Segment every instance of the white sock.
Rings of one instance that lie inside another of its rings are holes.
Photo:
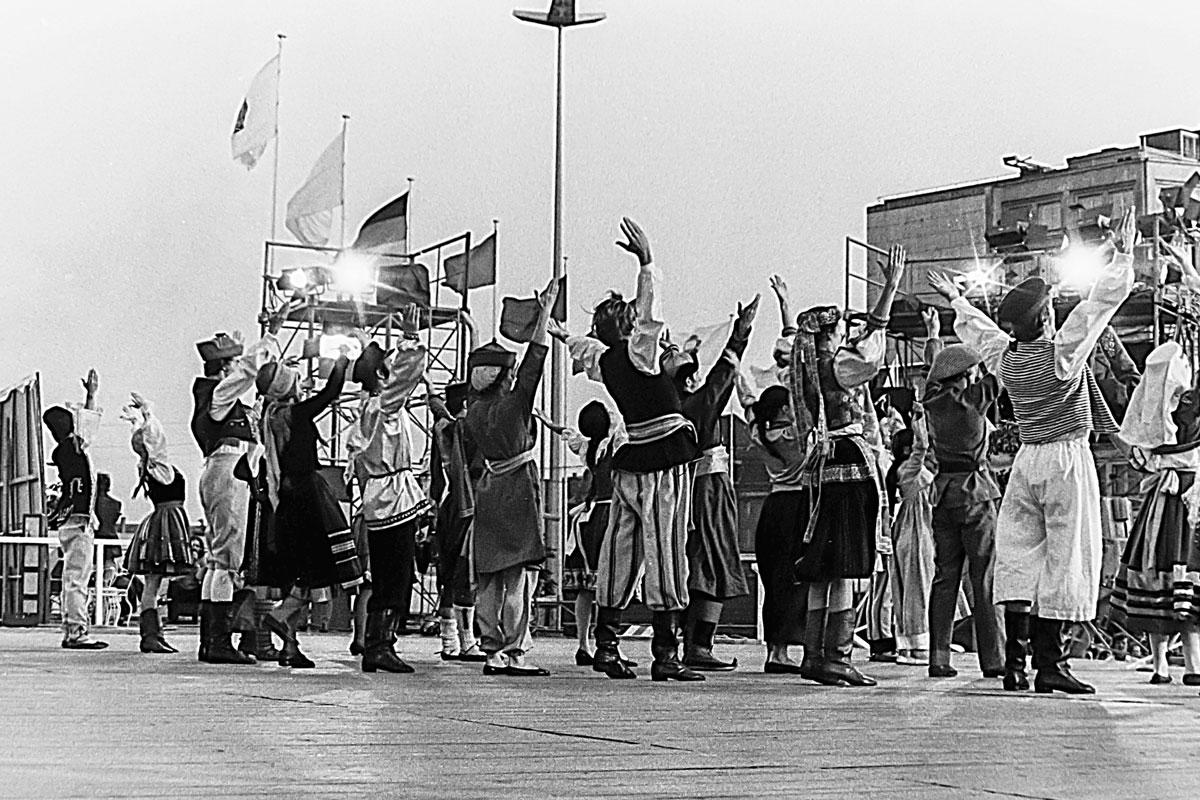
[[[440,635],[442,646],[442,652],[448,655],[456,655],[459,651],[459,635],[457,621],[454,617],[442,617],[440,620]]]
[[[474,621],[475,611],[474,607],[454,606],[454,610],[459,617],[458,637],[462,651],[469,651],[477,645],[477,641],[474,632]]]

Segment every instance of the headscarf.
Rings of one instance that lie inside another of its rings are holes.
[[[1168,341],[1154,349],[1146,359],[1144,376],[1133,392],[1119,435],[1128,444],[1149,450],[1165,445],[1175,445],[1178,428],[1173,415],[1183,393],[1192,386],[1192,369],[1179,344],[1174,341]]]
[[[266,398],[260,422],[260,439],[264,446],[268,495],[273,506],[278,506],[280,477],[279,454],[289,443],[291,430],[291,409],[299,379],[299,371],[290,365],[279,362],[270,362],[261,368],[256,378],[256,389]]]

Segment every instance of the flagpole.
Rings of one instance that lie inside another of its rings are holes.
[[[407,199],[405,205],[405,234],[404,241],[406,254],[410,253],[410,242],[411,220],[412,198],[413,186],[415,178],[411,176],[406,178],[408,186],[407,191]]]
[[[340,215],[341,219],[340,244],[339,249],[344,249],[346,246],[346,181],[345,177],[346,165],[346,139],[349,115],[343,113],[342,121],[341,177],[341,211]]]
[[[498,340],[498,322],[497,301],[498,293],[497,289],[498,275],[493,273],[493,279],[491,287],[492,323],[493,340]],[[495,270],[498,274],[499,251],[498,250],[498,219],[493,218],[493,261]]]
[[[277,33],[277,56],[275,112],[275,141],[273,163],[271,224],[270,228],[272,241],[276,239],[277,227],[278,174],[279,162],[279,89],[281,81],[281,71],[283,42],[286,37],[285,33]],[[273,252],[271,260],[273,266]]]

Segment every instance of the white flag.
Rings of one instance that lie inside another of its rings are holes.
[[[732,332],[733,318],[724,322],[700,327],[689,333],[678,343],[686,350],[694,348],[699,365],[697,374],[703,378],[722,356]],[[744,413],[735,391],[722,414],[733,414],[744,421]]]
[[[333,209],[343,205],[343,133],[338,134],[325,150],[315,164],[306,181],[287,203],[285,225],[301,243],[314,246],[323,246],[329,239],[333,216]]]
[[[265,63],[253,80],[238,113],[231,139],[232,156],[234,160],[245,165],[248,170],[255,166],[268,144],[277,134],[277,116],[279,55]]]

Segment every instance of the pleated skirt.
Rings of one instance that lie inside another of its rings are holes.
[[[125,567],[130,574],[168,576],[188,574],[194,571],[193,557],[190,545],[190,525],[182,502],[170,501],[156,504],[153,510],[140,524],[126,552]]]

